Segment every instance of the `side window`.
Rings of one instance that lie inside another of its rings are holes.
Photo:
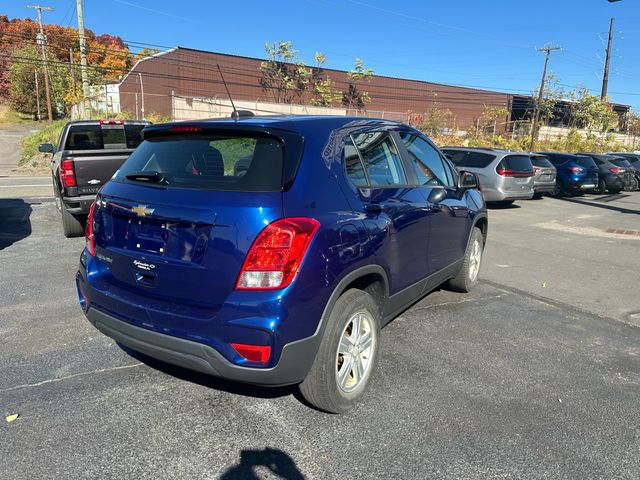
[[[361,155],[364,168],[369,181],[370,185],[374,186],[397,185],[404,185],[407,183],[401,160],[397,149],[391,137],[385,132],[371,132],[357,135],[352,137],[355,144]],[[359,175],[357,165],[353,162],[353,169],[351,174],[347,169],[347,174],[353,179],[352,175],[356,177]],[[345,144],[345,161],[347,157],[347,150]],[[353,181],[357,185],[356,180]]]
[[[426,186],[452,186],[452,182],[447,174],[446,168],[438,151],[426,141],[419,137],[403,131],[400,135],[409,155],[410,162],[418,179],[419,184]]]
[[[367,181],[363,166],[358,153],[350,136],[345,140],[344,155],[345,169],[348,176],[355,186],[360,187],[367,187]]]
[[[446,152],[445,150],[446,155],[450,158],[451,162],[455,165],[460,165],[464,163],[467,153],[466,151],[451,151],[447,150]]]
[[[496,157],[493,155],[480,152],[470,151],[464,165],[459,166],[465,166],[473,168],[484,168],[490,165]]]

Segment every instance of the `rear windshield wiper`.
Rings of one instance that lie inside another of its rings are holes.
[[[169,183],[162,173],[157,171],[145,171],[143,172],[136,172],[124,175],[127,179],[132,180],[154,183],[163,184],[167,184]]]

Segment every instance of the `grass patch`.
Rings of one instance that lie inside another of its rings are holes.
[[[9,105],[4,104],[0,104],[0,124],[28,124],[35,123],[31,115],[22,114],[11,109]]]
[[[61,120],[57,120],[45,126],[39,131],[31,134],[27,136],[22,140],[21,145],[22,150],[21,154],[20,165],[27,165],[31,159],[39,154],[38,147],[40,143],[50,143],[55,145],[59,138],[62,129],[69,120],[63,119]]]

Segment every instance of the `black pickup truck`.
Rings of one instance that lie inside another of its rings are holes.
[[[65,237],[75,237],[83,234],[87,214],[97,192],[113,175],[120,166],[141,142],[141,131],[150,122],[142,121],[116,120],[70,121],[62,130],[57,146],[50,144],[40,144],[39,151],[45,153],[52,153],[51,168],[54,194],[57,208],[61,213],[63,230]]]

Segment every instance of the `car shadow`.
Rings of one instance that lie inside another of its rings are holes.
[[[559,200],[566,201],[579,204],[586,205],[597,208],[600,208],[626,214],[633,214],[640,215],[640,210],[633,209],[622,207],[614,206],[609,204],[603,203],[595,203],[598,202],[603,202],[615,200],[623,197],[615,196],[618,198],[614,198],[610,200],[605,200],[605,197],[601,197],[595,200],[590,201],[590,200],[578,198],[558,197]]]
[[[30,218],[32,211],[31,205],[22,199],[14,198],[0,199],[0,251],[27,237],[32,233]]]
[[[240,462],[227,470],[220,476],[220,480],[250,480],[264,478],[255,471],[254,467],[263,467],[271,471],[269,478],[274,478],[292,480],[303,480],[305,477],[298,468],[295,462],[288,454],[281,450],[270,448],[256,450],[242,450],[240,454]]]
[[[298,398],[298,390],[297,386],[274,387],[265,387],[230,381],[170,364],[161,361],[148,356],[140,352],[133,350],[126,346],[118,343],[118,346],[129,355],[150,367],[172,376],[178,379],[190,382],[213,389],[242,396],[269,399],[277,398],[292,395]]]
[[[497,210],[512,209],[516,209],[521,208],[521,206],[515,203],[510,203],[490,202],[486,202],[487,208]]]

